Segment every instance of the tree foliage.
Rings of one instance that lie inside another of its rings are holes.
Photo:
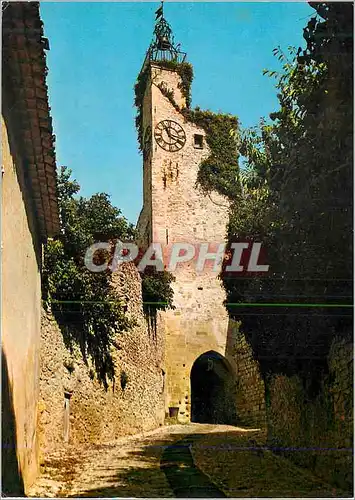
[[[258,276],[224,280],[229,303],[276,303],[272,308],[246,308],[229,309],[231,315],[242,318],[242,326],[253,346],[264,373],[271,371],[300,374],[311,391],[316,387],[322,371],[326,369],[326,358],[333,335],[347,336],[351,331],[350,309],[339,305],[351,304],[352,296],[352,109],[353,5],[343,3],[318,3],[311,6],[317,11],[303,31],[307,45],[304,50],[289,48],[287,56],[279,47],[273,52],[283,65],[281,73],[264,71],[271,77],[275,77],[280,109],[270,115],[271,123],[261,122],[258,127],[244,132],[241,139],[240,151],[246,160],[240,178],[242,190],[233,203],[228,231],[230,242],[245,239],[248,235],[260,241],[267,247],[270,272],[266,277]]]
[[[100,241],[109,241],[117,238],[124,239],[133,239],[134,229],[121,214],[120,210],[112,205],[107,194],[100,193],[87,198],[77,196],[81,186],[74,180],[70,179],[71,171],[63,166],[58,174],[58,191],[60,214],[62,225],[62,233],[57,239],[48,241],[44,249],[43,290],[46,303],[51,304],[52,310],[62,328],[64,339],[69,346],[74,342],[80,346],[84,359],[91,358],[95,366],[98,379],[107,387],[107,379],[114,379],[114,369],[111,353],[111,345],[114,333],[118,331],[128,329],[132,324],[125,315],[122,307],[113,292],[110,283],[111,275],[110,271],[94,273],[85,267],[84,258],[87,249],[94,243]],[[96,264],[110,260],[111,254],[103,252],[95,254]]]

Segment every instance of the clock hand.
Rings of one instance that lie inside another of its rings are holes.
[[[168,127],[165,127],[165,131],[167,132],[168,137],[172,138],[170,131],[169,131]]]
[[[178,135],[172,134],[170,136],[172,139],[179,140],[180,138]]]
[[[170,130],[167,128],[165,128],[166,131],[168,136],[171,140],[175,140],[179,138],[176,135],[172,134]]]

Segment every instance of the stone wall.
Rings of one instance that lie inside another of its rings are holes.
[[[40,278],[41,248],[30,191],[25,177],[26,167],[21,158],[19,145],[14,136],[14,127],[9,125],[9,121],[2,118],[2,165],[3,169],[1,186],[2,196],[2,217],[1,232],[2,254],[1,272],[2,288],[1,304],[2,340],[2,437],[3,453],[2,457],[4,466],[2,486],[4,492],[21,494],[22,490],[34,481],[38,468],[38,453],[36,427],[37,404],[39,387],[38,376],[40,329],[41,285]]]
[[[61,331],[52,314],[44,312],[42,318],[40,397],[40,422],[41,448],[45,453],[64,441],[67,425],[69,429],[69,439],[70,443],[89,442],[101,442],[113,439],[119,436],[151,429],[163,424],[164,418],[164,376],[163,359],[164,339],[158,322],[157,331],[148,329],[142,306],[140,277],[133,263],[125,263],[113,274],[113,282],[118,298],[125,301],[129,318],[136,319],[137,325],[129,331],[117,333],[112,351],[116,374],[114,383],[110,383],[107,390],[98,382],[93,365],[89,359],[85,362],[78,346],[71,351],[65,345]]]
[[[235,392],[237,416],[240,423],[247,426],[253,426],[264,427],[266,423],[265,396],[265,386],[264,381],[261,375],[258,362],[254,359],[252,349],[240,328],[240,322],[230,320],[229,323],[226,355],[227,359],[233,362],[236,378],[236,388]]]
[[[337,339],[333,344],[328,358],[329,368],[329,376],[322,381],[320,393],[313,399],[307,398],[304,388],[299,378],[295,376],[291,378],[281,375],[274,376],[268,383],[268,399],[267,410],[269,443],[296,463],[309,469],[333,485],[347,491],[352,491],[353,465],[352,461],[353,427],[353,345]]]

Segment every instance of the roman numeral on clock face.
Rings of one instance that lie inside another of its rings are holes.
[[[172,120],[166,119],[158,123],[155,128],[154,135],[155,140],[160,147],[166,151],[171,152],[175,152],[181,149],[185,145],[186,141],[186,135],[184,130],[181,125],[176,122]]]

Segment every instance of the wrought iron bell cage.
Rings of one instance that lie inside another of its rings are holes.
[[[170,61],[178,63],[184,62],[186,58],[186,53],[179,50],[179,44],[176,45],[172,34],[172,30],[169,24],[162,15],[155,26],[154,33],[154,38],[149,47],[146,56],[143,66],[144,68],[148,62],[160,61],[158,62]]]

